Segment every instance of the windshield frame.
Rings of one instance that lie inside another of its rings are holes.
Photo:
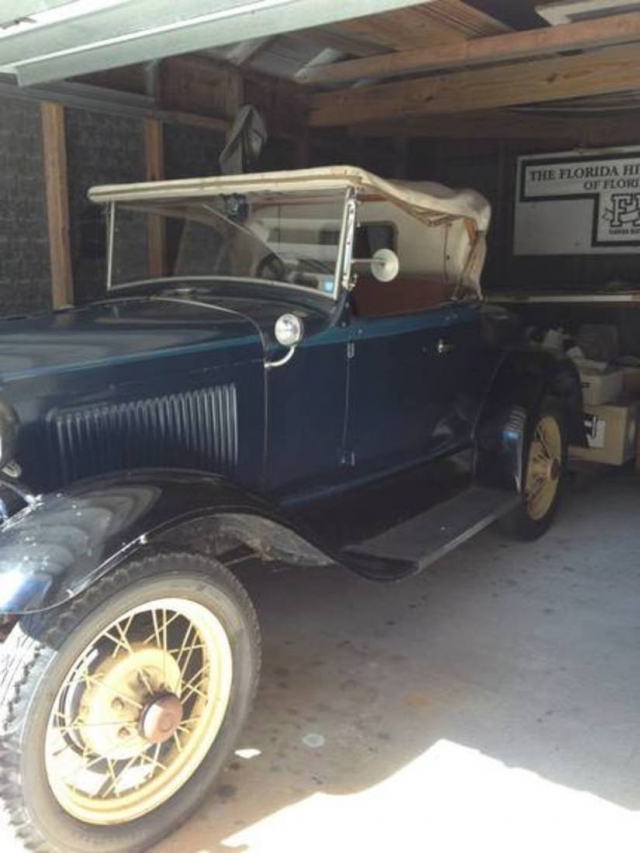
[[[107,208],[106,223],[107,235],[106,290],[108,294],[141,284],[147,284],[155,281],[166,285],[169,280],[178,283],[181,279],[188,280],[240,282],[255,284],[274,285],[308,294],[311,293],[336,302],[344,289],[350,288],[352,258],[356,221],[356,191],[349,186],[344,193],[342,204],[342,214],[333,279],[333,287],[330,292],[286,281],[246,276],[234,276],[219,274],[200,276],[181,275],[148,277],[127,282],[117,283],[113,281],[116,244],[116,221],[118,210],[136,207],[139,211],[141,206],[123,201],[111,200],[105,203]],[[234,221],[221,215],[222,219],[235,226]],[[153,209],[147,208],[145,212],[149,215],[154,215]]]

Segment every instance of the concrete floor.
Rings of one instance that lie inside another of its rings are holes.
[[[381,853],[385,851],[546,851],[639,851],[640,842],[640,480],[631,472],[615,472],[573,487],[554,530],[536,544],[505,542],[496,530],[487,531],[419,577],[395,585],[379,586],[338,570],[290,570],[248,574],[246,581],[257,607],[264,631],[264,671],[256,707],[233,761],[197,815],[153,853],[327,853]]]

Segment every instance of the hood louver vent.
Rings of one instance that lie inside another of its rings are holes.
[[[166,396],[53,413],[49,420],[55,453],[58,458],[62,480],[66,483],[85,477],[114,470],[147,467],[177,467],[213,471],[231,476],[236,467],[238,455],[237,405],[235,385],[225,385]]]

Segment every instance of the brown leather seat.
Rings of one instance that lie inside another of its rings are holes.
[[[398,277],[393,282],[383,283],[371,277],[359,277],[352,295],[352,302],[356,315],[362,317],[379,317],[422,312],[441,305],[451,299],[455,286],[450,282],[418,277]]]

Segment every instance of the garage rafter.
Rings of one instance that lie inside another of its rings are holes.
[[[141,86],[139,79],[126,91],[148,96],[145,107],[173,117],[218,121],[221,131],[235,115],[231,103],[254,102],[265,113],[273,135],[296,139],[322,128],[353,128],[354,135],[399,137],[426,136],[540,138],[547,132],[555,139],[627,139],[635,125],[635,92],[640,89],[640,75],[635,58],[640,37],[640,13],[633,11],[553,26],[540,19],[539,29],[516,30],[464,0],[435,0],[419,3],[402,0],[354,0],[338,12],[322,3],[324,19],[306,16],[303,28],[292,13],[308,0],[278,0],[240,4],[231,0],[187,0],[174,9],[166,1],[136,0],[135,9],[125,21],[122,12],[133,9],[130,0],[111,0],[80,16],[77,30],[66,19],[29,28],[24,23],[0,33],[0,64],[11,59],[22,81],[40,79],[41,73],[61,73],[68,59],[73,70],[84,66],[84,58],[99,59],[99,54],[117,48],[118,63],[112,58],[98,70],[71,78],[95,85],[97,93],[123,87],[124,71],[119,38],[126,48],[147,46],[175,26],[173,52],[180,46],[180,32],[193,32],[194,13],[207,6],[210,15],[223,14],[218,35],[204,47],[205,35],[187,55],[154,59],[135,65],[138,77],[149,77],[144,68],[153,66],[154,92]],[[56,9],[66,16],[86,0],[15,0],[4,7],[1,18],[21,19],[27,9],[40,14]],[[225,27],[237,27],[248,7],[268,16],[279,8],[280,27],[272,32],[269,17],[250,16],[252,27],[258,19],[259,32],[242,27],[243,39],[223,43]],[[79,32],[99,25],[102,39],[78,44]],[[578,111],[588,98],[598,97],[597,107],[586,120]],[[286,3],[288,10],[284,26],[282,8],[272,5]],[[527,111],[532,104],[544,107],[543,112]],[[241,98],[227,96],[241,89]],[[617,118],[624,115],[624,129]]]
[[[640,13],[630,13],[596,21],[587,21],[528,31],[510,33],[402,51],[371,57],[339,62],[298,72],[296,80],[314,86],[355,81],[362,78],[373,79],[492,64],[499,62],[533,58],[569,50],[582,50],[640,41]]]
[[[429,47],[460,42],[466,40],[508,31],[509,27],[461,0],[434,0],[434,2],[406,8],[384,14],[368,16],[342,22],[333,27],[336,31],[373,41],[383,47],[398,51],[414,47]]]
[[[596,94],[615,93],[640,89],[640,70],[637,45],[601,49],[583,54],[509,64],[476,70],[464,70],[405,81],[317,94],[311,99],[311,126],[331,126],[470,111],[553,101]]]

